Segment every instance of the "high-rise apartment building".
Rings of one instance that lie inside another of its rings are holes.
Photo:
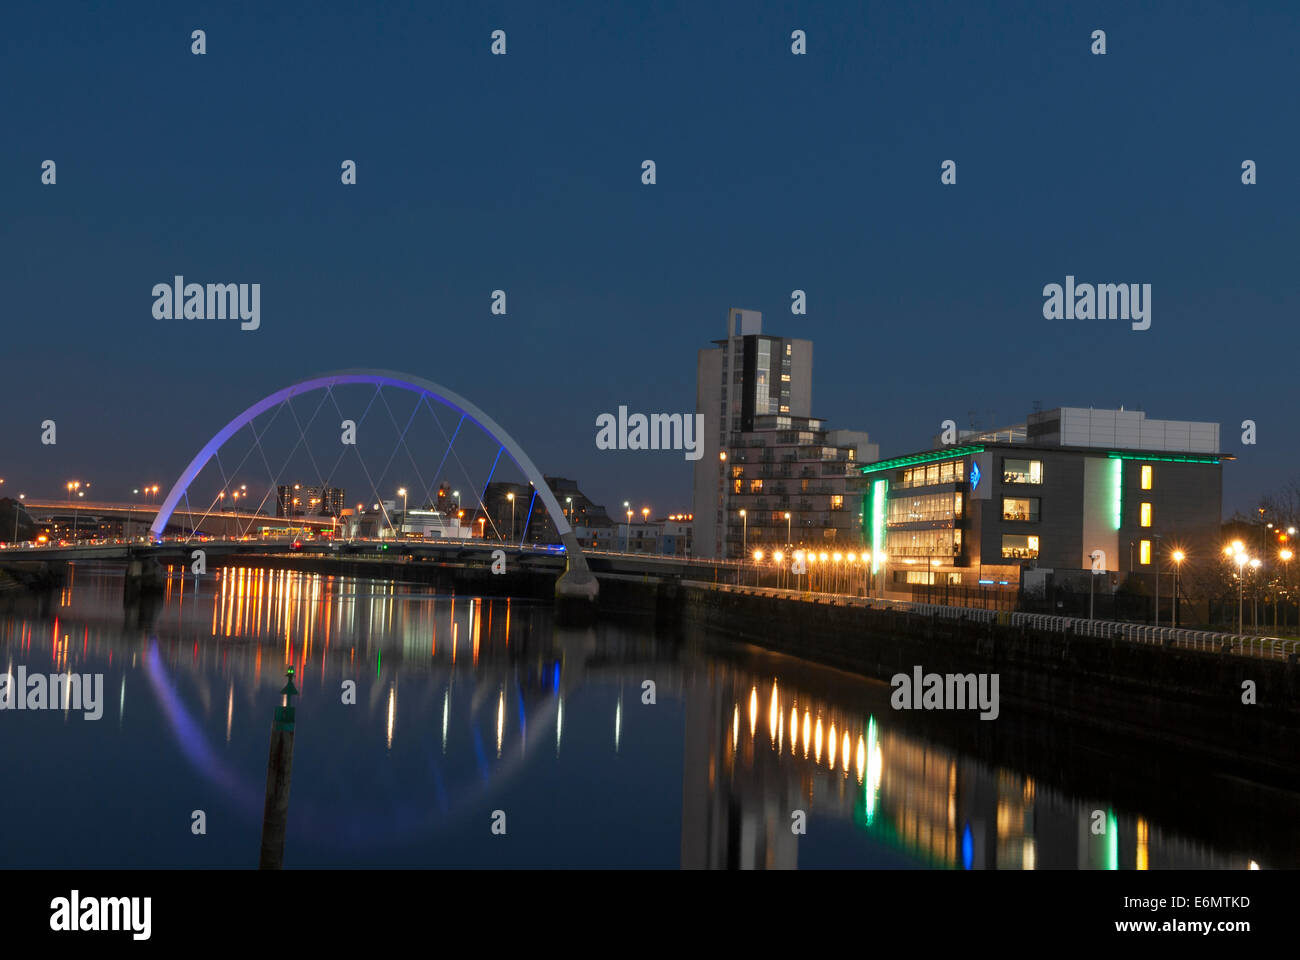
[[[783,544],[856,544],[860,539],[861,520],[859,510],[863,481],[853,466],[878,458],[878,448],[860,431],[829,431],[811,412],[813,346],[811,341],[763,334],[761,312],[732,308],[728,315],[727,337],[699,352],[697,367],[697,412],[704,416],[703,453],[694,470],[694,552],[698,557],[738,557],[754,549],[777,548]]]

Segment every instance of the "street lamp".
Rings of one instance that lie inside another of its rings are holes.
[[[742,532],[743,536],[742,541],[742,557],[747,551],[747,511],[743,508],[739,510],[739,515],[742,520]]]
[[[513,541],[515,533],[515,494],[512,492],[508,492],[507,498],[511,505],[512,514],[511,535],[511,541]]]
[[[462,510],[461,495],[460,490],[454,490],[453,493],[457,500],[457,505],[458,511]]]
[[[755,582],[756,588],[759,584],[760,569],[759,565],[763,558],[763,551],[760,549],[756,549],[753,555],[756,571],[756,580]]]
[[[787,522],[787,546],[792,546],[791,527],[791,513],[787,510],[784,514],[784,518]]]
[[[402,532],[404,533],[408,520],[408,492],[406,488],[402,487],[396,492],[403,497],[403,512],[402,516],[403,522],[403,528]]]
[[[630,528],[633,512],[630,508],[626,510],[627,519],[627,523],[625,543],[625,552],[630,553]],[[627,506],[627,502],[625,502],[625,506]]]
[[[1172,607],[1172,622],[1175,629],[1177,628],[1178,582],[1181,564],[1185,558],[1185,553],[1181,550],[1176,550],[1172,553],[1171,557],[1175,564],[1174,575],[1174,591]]]
[[[573,524],[573,518],[572,497],[566,497],[567,511],[567,518],[571,526]]]

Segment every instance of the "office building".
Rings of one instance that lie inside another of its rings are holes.
[[[978,604],[977,597],[1019,589],[1026,570],[1106,571],[1125,576],[1171,572],[1175,550],[1204,562],[1217,562],[1222,496],[1221,460],[1218,424],[1154,420],[1139,411],[1062,408],[1031,414],[1023,424],[988,432],[966,431],[951,445],[868,464],[860,468],[867,485],[863,503],[864,538],[871,555],[877,590],[889,595]]]

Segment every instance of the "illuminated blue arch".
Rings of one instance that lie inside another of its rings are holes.
[[[192,482],[223,445],[237,432],[262,413],[293,397],[313,391],[346,384],[369,384],[381,387],[393,387],[432,397],[462,414],[478,425],[504,449],[530,482],[546,508],[566,550],[570,570],[587,571],[585,559],[570,525],[554,494],[528,455],[504,429],[474,404],[450,390],[424,378],[385,370],[347,370],[312,378],[282,389],[255,403],[228,423],[202,448],[168,492],[150,528],[154,539],[160,539],[173,513]]]

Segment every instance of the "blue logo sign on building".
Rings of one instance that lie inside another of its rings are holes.
[[[972,465],[969,477],[970,486],[972,491],[976,489],[981,478],[981,472],[977,463],[972,463]]]

